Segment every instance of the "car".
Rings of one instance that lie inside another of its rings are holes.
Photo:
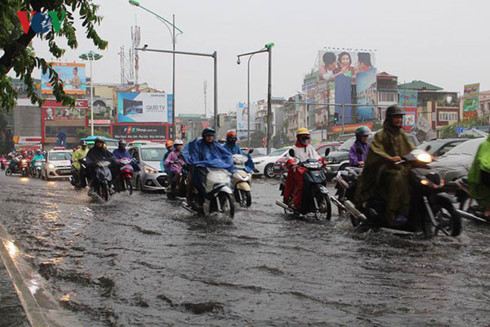
[[[53,149],[48,152],[45,161],[43,161],[41,169],[41,178],[47,180],[54,179],[69,178],[71,175],[71,164],[72,156],[73,152],[71,150],[61,149]]]
[[[450,191],[453,187],[453,182],[462,177],[467,175],[475,157],[480,144],[484,142],[487,138],[483,137],[480,138],[468,140],[456,146],[430,164],[433,168],[437,170],[446,185],[446,190]]]
[[[254,175],[263,175],[269,178],[275,177],[274,168],[274,164],[279,158],[287,156],[288,152],[291,147],[284,147],[279,149],[273,150],[269,155],[261,156],[253,158],[254,166],[255,164]]]
[[[325,153],[326,149],[330,149],[330,152],[336,151],[342,144],[342,142],[329,142],[321,144],[315,148],[317,152],[318,153],[323,157]]]
[[[436,139],[425,142],[418,146],[417,148],[425,150],[430,146],[427,152],[431,154],[434,157],[438,157],[443,155],[456,146],[468,140],[469,139],[463,138],[453,138],[449,139]]]
[[[143,144],[132,145],[128,150],[130,154],[137,162],[140,168],[140,171],[133,173],[133,184],[137,190],[146,191],[165,191],[167,184],[167,175],[162,166],[161,162],[167,150],[165,145],[158,143],[147,143]]]

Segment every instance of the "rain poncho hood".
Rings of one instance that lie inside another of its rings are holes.
[[[208,145],[202,138],[198,138],[186,145],[182,151],[182,155],[186,163],[197,167],[218,168],[225,169],[232,172],[234,168],[232,157],[232,153],[227,149],[215,141]]]
[[[477,200],[480,205],[485,207],[490,206],[490,188],[481,182],[481,171],[490,172],[490,135],[486,141],[482,143],[479,147],[472,165],[468,174],[468,180],[470,187],[470,192],[473,197]]]

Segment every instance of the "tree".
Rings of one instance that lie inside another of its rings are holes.
[[[264,132],[260,130],[257,130],[251,134],[251,147],[263,147],[263,138],[267,137],[266,136]]]
[[[61,58],[65,50],[59,47],[55,41],[56,37],[65,37],[68,45],[72,50],[78,47],[74,24],[74,14],[79,14],[87,38],[92,40],[97,49],[105,49],[108,43],[100,38],[94,27],[100,24],[102,18],[97,15],[98,6],[90,0],[1,0],[0,5],[0,47],[4,51],[0,58],[0,106],[9,110],[15,106],[17,95],[16,90],[12,87],[11,80],[7,75],[12,69],[25,84],[27,88],[27,93],[32,102],[41,105],[42,99],[35,92],[32,75],[34,69],[38,68],[49,75],[50,81],[53,85],[53,93],[57,101],[61,102],[66,105],[74,105],[74,99],[65,94],[63,87],[63,81],[59,80],[58,75],[44,58],[36,56],[35,52],[30,42],[37,36],[48,43],[50,53],[56,58]],[[31,25],[26,34],[21,24],[17,11],[38,12],[43,13],[56,12],[59,20],[63,20],[58,34],[52,26],[45,34],[36,34]]]

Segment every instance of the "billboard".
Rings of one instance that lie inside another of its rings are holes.
[[[45,121],[54,121],[85,120],[86,114],[86,110],[88,107],[88,100],[75,100],[75,107],[71,108],[53,100],[47,100],[43,102],[42,109],[42,113]]]
[[[162,123],[171,122],[172,117],[173,97],[164,93],[149,93],[127,92],[118,92],[118,103],[117,107],[119,123],[132,123],[136,122],[147,123]]]
[[[477,83],[472,84],[464,85],[464,93],[463,116],[465,120],[471,119],[473,118],[477,118],[478,114],[477,110],[479,106],[479,90],[481,84]]]
[[[347,123],[369,120],[373,119],[376,101],[376,77],[377,73],[375,65],[375,56],[374,52],[323,50],[319,52],[319,73],[318,80],[327,82],[327,86],[331,93],[335,93],[335,112]]]
[[[398,93],[399,94],[398,101],[399,105],[405,112],[403,119],[403,126],[404,130],[408,132],[412,130],[412,128],[416,125],[417,119],[418,95],[418,91],[414,90],[399,90]]]
[[[247,107],[247,103],[243,102],[239,102],[237,106],[237,131],[248,131],[248,116],[250,113],[250,129],[251,131],[255,130],[255,106],[252,102],[251,106],[251,110]]]
[[[167,139],[167,124],[121,124],[111,124],[111,133],[113,138],[117,139],[132,140],[158,140],[162,141]]]
[[[59,75],[59,79],[63,81],[64,90],[66,94],[75,95],[82,95],[86,94],[86,83],[85,64],[75,63],[50,63],[52,67]],[[46,94],[53,94],[53,87],[50,81],[48,72],[45,74],[41,73],[41,93]]]

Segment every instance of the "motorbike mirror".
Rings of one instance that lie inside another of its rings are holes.
[[[289,153],[290,158],[291,157],[295,157],[295,153],[294,149],[291,148],[288,153]]]
[[[428,151],[426,152],[430,151],[431,147],[432,149],[431,145],[427,145],[427,148],[426,146],[425,151]]]
[[[331,149],[329,148],[328,147],[325,151],[325,156],[326,158],[329,154]]]
[[[252,154],[254,151],[253,147],[252,149],[251,147],[248,151],[249,154]]]

